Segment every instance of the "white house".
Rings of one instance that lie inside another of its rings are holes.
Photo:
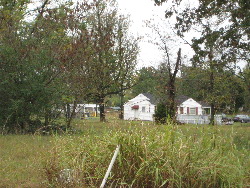
[[[207,104],[204,102],[197,102],[193,99],[185,96],[180,96],[179,98],[178,96],[176,103],[177,101],[177,114],[194,115],[210,115],[211,109],[211,107]]]
[[[198,102],[191,98],[185,96],[181,96],[176,99],[177,106],[177,120],[183,123],[202,124],[209,124],[210,120],[211,111],[211,107],[207,104],[204,102]],[[221,120],[220,117],[215,117],[215,121],[217,124],[221,124]]]
[[[142,93],[144,94],[140,94],[134,98],[130,100],[126,103],[124,105],[124,120],[143,120],[152,121],[154,120],[153,116],[155,112],[156,102],[152,95],[148,93]]]

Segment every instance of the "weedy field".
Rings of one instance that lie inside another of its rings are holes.
[[[74,127],[82,131],[75,134],[68,134],[48,136],[32,135],[10,135],[0,136],[0,187],[99,187],[107,169],[115,149],[118,144],[122,147],[112,170],[106,185],[108,187],[250,187],[250,128],[249,124],[241,124],[230,126],[188,125],[174,125],[170,123],[166,125],[155,125],[150,122],[132,122],[113,119],[105,123],[101,123],[96,119],[90,119],[86,120],[78,120],[74,122]]]

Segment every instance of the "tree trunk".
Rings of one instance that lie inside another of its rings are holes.
[[[210,50],[208,57],[209,57],[210,65],[210,89],[209,87],[210,91],[210,97],[212,97],[210,105],[211,105],[211,114],[210,125],[214,125],[215,123],[214,119],[215,113],[215,105],[214,96],[215,98],[214,93],[214,84],[215,80],[214,75],[215,69],[214,65],[215,67],[213,60],[213,50],[211,47]]]
[[[65,115],[66,119],[69,119],[70,115],[70,104],[66,104],[66,110],[65,108],[66,112]]]
[[[100,109],[100,122],[105,122],[106,121],[105,114],[105,109],[104,111],[105,106],[104,102],[104,98],[105,97],[101,98],[99,103]]]
[[[45,114],[45,120],[44,125],[47,126],[49,125],[49,119],[50,109],[49,111],[46,107]]]
[[[213,59],[214,55],[213,53],[213,49],[211,46],[209,52],[208,56],[209,60],[210,76],[210,81],[209,79],[210,84],[209,91],[210,97],[212,97],[210,101],[211,109],[211,116],[210,123],[208,124],[213,125],[214,125],[214,120],[215,110],[214,89],[214,81],[215,65]]]
[[[120,107],[121,109],[119,118],[123,120],[124,118],[124,105],[123,107],[124,101],[124,93],[122,92],[120,96]]]
[[[176,120],[176,113],[175,96],[176,91],[175,84],[176,76],[179,70],[179,68],[181,64],[181,48],[179,48],[177,55],[177,59],[175,65],[174,72],[172,73],[171,69],[171,65],[168,52],[166,49],[166,51],[168,59],[168,66],[169,80],[167,85],[168,89],[168,99],[167,114],[172,121],[175,122]],[[167,47],[166,48],[167,50]]]
[[[210,74],[210,92],[211,92],[210,94],[212,97],[210,105],[211,105],[211,114],[210,125],[215,125],[215,121],[214,119],[215,115],[215,111],[214,96],[214,74],[213,69]]]
[[[98,105],[96,103],[96,110],[95,108],[96,117],[98,117]]]
[[[211,105],[211,114],[210,125],[215,125],[215,117],[214,119],[215,115],[215,107],[214,103],[209,104]]]
[[[69,115],[67,119],[67,122],[66,125],[68,129],[71,125],[71,121],[72,123],[73,117],[74,117],[76,113],[75,114],[75,110],[77,106],[77,101],[75,100],[73,104],[73,108],[71,113],[70,111],[70,107],[69,105],[69,109],[66,110],[70,113],[67,115]]]
[[[175,121],[175,113],[176,115],[175,108],[175,80],[171,79],[170,78],[168,85],[168,95],[167,110],[167,114],[171,120]]]

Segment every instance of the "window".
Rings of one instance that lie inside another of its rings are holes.
[[[183,107],[180,107],[180,114],[183,114]]]
[[[189,114],[192,115],[196,115],[196,108],[190,108],[189,111],[190,109]]]
[[[145,107],[142,107],[142,112],[145,112]]]
[[[203,108],[202,111],[203,111],[203,115],[210,115],[210,108]]]

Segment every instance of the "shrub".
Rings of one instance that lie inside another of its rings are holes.
[[[159,103],[158,105],[157,103],[157,107],[154,115],[155,119],[155,122],[158,124],[165,124],[166,122],[167,115],[166,111],[166,107],[163,103]]]

